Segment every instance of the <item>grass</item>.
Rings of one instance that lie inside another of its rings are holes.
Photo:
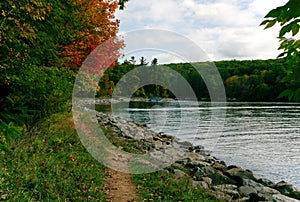
[[[88,153],[82,145],[78,137],[71,118],[71,114],[56,114],[38,124],[34,133],[28,134],[21,140],[13,142],[8,145],[12,153],[1,152],[0,157],[0,165],[1,169],[0,176],[0,200],[17,201],[100,201],[104,200],[104,195],[103,184],[105,180],[105,168]]]
[[[138,192],[140,195],[142,201],[169,202],[180,201],[199,202],[197,201],[208,202],[214,202],[221,201],[209,191],[198,188],[194,188],[190,179],[186,178],[177,179],[173,173],[169,173],[162,171],[158,171],[154,173],[143,174],[139,175],[134,175],[133,179],[138,188]]]
[[[10,152],[0,151],[0,200],[9,201],[106,201],[104,186],[106,176],[105,172],[106,168],[93,158],[82,145],[79,139],[70,114],[64,113],[62,114],[55,114],[37,124],[33,131],[23,138],[11,142],[6,145]],[[140,201],[214,201],[219,201],[213,194],[206,190],[198,189],[193,188],[190,179],[176,179],[173,173],[166,174],[163,170],[154,173],[139,175],[133,175],[133,181],[137,185],[140,196]],[[122,147],[127,152],[140,154],[144,153],[144,149],[150,145],[139,143],[135,141],[129,141],[109,129],[105,131],[109,140],[118,147]]]

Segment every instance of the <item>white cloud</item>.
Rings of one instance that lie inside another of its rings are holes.
[[[168,30],[184,35],[196,42],[213,60],[232,59],[260,59],[275,58],[278,54],[277,48],[279,44],[277,38],[279,27],[268,30],[264,30],[259,25],[263,18],[270,10],[287,2],[287,0],[197,0],[131,0],[127,5],[126,10],[117,12],[117,16],[121,21],[120,31],[124,32],[139,29],[152,28]],[[176,60],[169,55],[160,54],[161,59],[164,63],[169,59],[171,63]],[[158,36],[152,43],[163,43],[163,37]],[[128,41],[125,43],[133,43]],[[188,52],[192,50],[185,50]]]

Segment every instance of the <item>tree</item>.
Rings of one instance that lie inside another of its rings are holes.
[[[74,79],[74,71],[70,71],[70,68],[77,69],[88,54],[97,46],[108,39],[115,36],[118,31],[119,20],[115,20],[114,13],[118,6],[118,0],[14,0],[0,0],[0,7],[0,118],[7,123],[16,122],[14,117],[24,117],[22,121],[29,118],[35,122],[37,118],[48,115],[53,112],[58,112],[60,105],[64,105],[69,102],[71,96]],[[123,45],[123,41],[113,40],[108,48],[113,47],[113,59],[109,58],[109,61],[114,61]],[[116,64],[114,62],[106,67]]]
[[[82,21],[81,27],[75,28],[80,31],[78,31],[77,35],[73,38],[71,43],[66,46],[64,51],[62,52],[65,57],[65,66],[72,67],[80,67],[85,58],[97,47],[104,42],[113,37],[115,37],[119,29],[119,20],[114,20],[115,18],[114,13],[118,7],[118,2],[114,0],[107,1],[95,0],[77,0],[76,3],[81,6],[78,12],[78,18]],[[118,50],[124,46],[123,42],[118,40],[114,40],[112,45],[111,43],[109,47],[107,47],[107,51],[111,51],[111,48]],[[115,60],[120,56],[117,52]]]
[[[119,0],[119,3],[118,3],[120,10],[123,10],[125,7],[125,3],[129,1],[130,0]]]
[[[151,61],[151,66],[157,66],[158,64],[158,60],[159,59],[155,58]]]
[[[148,63],[144,57],[142,56],[140,59],[140,66],[148,65]]]
[[[270,11],[264,18],[267,18],[260,25],[265,25],[265,29],[272,27],[277,23],[279,23],[281,27],[278,38],[279,38],[281,43],[278,49],[284,51],[277,57],[285,57],[288,62],[288,68],[287,75],[284,79],[284,81],[289,81],[291,84],[291,88],[286,90],[281,93],[279,97],[288,97],[289,100],[300,101],[300,51],[300,40],[293,38],[287,38],[287,34],[291,33],[294,38],[299,32],[300,28],[300,0],[290,0],[284,5],[276,8]]]

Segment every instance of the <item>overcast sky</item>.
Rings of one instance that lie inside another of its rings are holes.
[[[120,29],[121,34],[136,30],[147,29],[160,29],[175,32],[186,37],[194,42],[207,53],[211,60],[215,61],[219,60],[246,59],[266,59],[275,58],[279,53],[277,50],[279,43],[277,38],[279,27],[265,30],[258,25],[263,21],[263,17],[272,9],[278,6],[284,5],[289,0],[130,0],[126,5],[125,9],[116,13],[116,17],[121,20]],[[140,53],[140,55],[145,55],[148,60],[156,56],[161,63],[179,62],[179,59],[168,54],[164,53],[147,53]],[[125,40],[126,44],[133,43]],[[129,58],[130,54],[124,57]],[[138,53],[135,57],[139,57]],[[157,38],[158,42],[161,39]]]

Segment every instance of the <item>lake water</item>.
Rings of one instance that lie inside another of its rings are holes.
[[[113,105],[112,109],[114,114],[119,116],[146,124],[155,131],[177,136],[184,141],[189,141],[196,145],[203,145],[211,154],[219,159],[224,160],[228,165],[233,164],[251,170],[256,174],[276,182],[284,180],[293,184],[299,189],[300,187],[300,104],[278,103],[219,103],[184,101],[172,101],[174,102],[155,103],[135,102],[131,102],[129,107],[121,103]]]

